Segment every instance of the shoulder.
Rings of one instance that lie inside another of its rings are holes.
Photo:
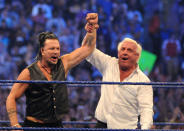
[[[108,61],[108,65],[111,66],[118,66],[119,67],[118,59],[115,57],[110,57]]]
[[[64,68],[67,64],[69,58],[69,54],[66,54],[62,56],[61,55],[60,59],[62,63],[64,66]]]
[[[38,62],[36,61],[26,67],[28,69],[32,68],[34,66],[36,66],[34,65]]]
[[[140,79],[139,78],[140,82],[150,82],[150,80],[146,74],[139,69],[137,69],[138,76]]]
[[[70,55],[71,54],[66,54],[62,56],[61,55],[60,59],[63,63],[69,59]]]
[[[28,69],[29,68],[25,68],[19,75],[17,79],[20,80],[30,80],[30,73]]]

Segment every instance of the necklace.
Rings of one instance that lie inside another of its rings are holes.
[[[41,67],[46,71],[50,78],[52,78],[52,76],[50,72],[46,69],[48,67],[45,67],[45,66],[41,64],[41,61],[40,63]]]

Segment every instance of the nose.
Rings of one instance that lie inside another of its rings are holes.
[[[56,54],[60,53],[60,50],[56,48],[54,50],[55,55]]]
[[[127,50],[125,49],[126,50],[122,50],[121,54],[123,55],[127,55]]]

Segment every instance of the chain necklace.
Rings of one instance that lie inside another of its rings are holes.
[[[41,64],[41,61],[40,63],[41,67],[46,71],[50,78],[52,78],[52,76],[50,72],[46,69],[48,67],[45,67],[45,66]]]

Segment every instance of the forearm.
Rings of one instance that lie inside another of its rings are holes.
[[[153,91],[152,86],[140,86],[138,89],[138,93],[137,97],[138,101],[140,114],[141,118],[140,119],[141,129],[150,129],[153,123],[153,113],[154,115],[153,110]],[[150,82],[149,78],[145,76],[145,77],[140,78],[143,79],[140,81],[149,82]]]
[[[10,120],[11,126],[13,126],[17,124],[18,124],[17,112],[16,107],[16,103],[15,99],[13,99],[10,97],[8,97],[6,103],[7,112]]]
[[[87,33],[84,38],[82,43],[83,43],[81,47],[75,50],[69,54],[67,54],[63,56],[62,56],[61,60],[62,59],[65,69],[65,71],[66,75],[69,70],[70,69],[78,64],[93,52],[94,49],[96,44],[96,29],[95,31],[91,33]]]
[[[86,47],[89,48],[90,51],[94,51],[93,50],[96,45],[96,30],[94,29],[95,30],[91,33],[87,32],[82,42],[82,47]]]
[[[96,30],[95,30],[91,33],[87,32],[82,42],[82,44],[81,48],[82,52],[81,57],[84,57],[81,59],[84,59],[91,54],[94,50],[96,46]]]
[[[82,47],[81,45],[80,49],[78,53],[79,53],[77,56],[76,60],[79,59],[79,61],[83,60],[84,59],[92,53],[96,45],[96,30],[95,30],[91,33],[87,32],[82,42]]]
[[[153,124],[153,111],[151,110],[145,110],[142,114],[141,112],[141,117],[140,121],[141,125],[141,129],[151,129],[151,128]]]

